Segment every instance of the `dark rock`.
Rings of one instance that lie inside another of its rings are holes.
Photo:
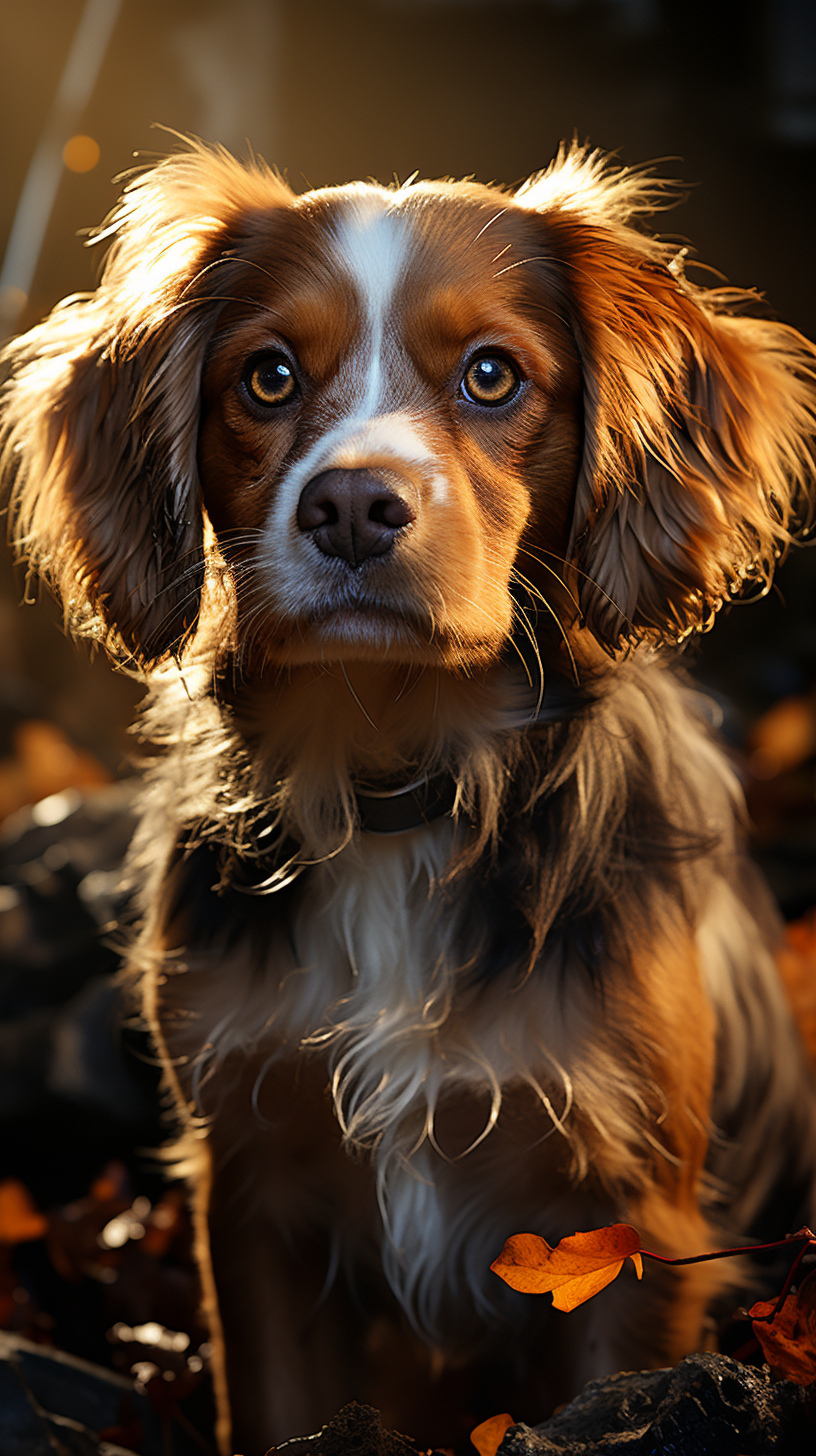
[[[122,862],[135,822],[138,785],[130,781],[81,794],[77,789],[59,793],[10,817],[0,828],[0,1177],[21,1177],[41,1207],[81,1197],[101,1168],[113,1157],[136,1163],[131,1149],[158,1145],[167,1134],[159,1124],[158,1072],[144,1032],[126,1025],[122,991],[116,979],[126,932],[112,922],[128,922],[128,893],[122,882]]]
[[[395,1456],[417,1456],[417,1448],[409,1438],[384,1428],[378,1411],[369,1406],[351,1403],[341,1409],[339,1413],[316,1434],[292,1439],[269,1451],[268,1456],[276,1451],[285,1452],[287,1456],[353,1456]]]
[[[30,1400],[13,1367],[0,1360],[0,1435],[4,1456],[53,1456],[53,1447],[45,1421]]]
[[[816,1449],[816,1429],[808,1391],[788,1381],[773,1382],[768,1370],[746,1366],[722,1355],[702,1354],[686,1357],[675,1369],[638,1373],[623,1373],[592,1383],[563,1411],[535,1428],[517,1425],[509,1429],[500,1448],[500,1456],[646,1456],[805,1456]]]
[[[519,1423],[507,1430],[497,1456],[807,1456],[816,1451],[813,1398],[806,1389],[787,1381],[774,1382],[767,1368],[755,1369],[721,1355],[704,1354],[687,1357],[675,1369],[619,1374],[589,1384],[577,1399],[551,1419],[534,1428]],[[384,1429],[376,1409],[351,1403],[315,1435],[291,1439],[266,1455],[279,1451],[287,1456],[419,1456],[412,1439]]]
[[[159,1456],[164,1449],[156,1420],[147,1397],[138,1393],[130,1380],[67,1355],[39,1346],[0,1330],[0,1451],[3,1456],[56,1456],[133,1456],[128,1450],[100,1438],[99,1432],[120,1425],[124,1413],[131,1422],[135,1415],[145,1434],[140,1447],[141,1456]]]

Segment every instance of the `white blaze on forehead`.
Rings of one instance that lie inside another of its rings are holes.
[[[304,540],[297,526],[297,504],[302,491],[311,478],[331,469],[368,469],[382,474],[400,494],[412,499],[424,490],[436,504],[444,501],[450,485],[439,464],[438,452],[419,419],[386,398],[384,360],[389,316],[410,255],[411,223],[396,211],[392,194],[372,190],[350,199],[348,209],[334,225],[331,244],[337,265],[353,285],[363,316],[361,336],[351,359],[343,362],[344,412],[285,473],[278,486],[264,533],[264,550],[276,573],[284,575],[290,569],[292,544]]]
[[[279,486],[276,509],[287,512],[305,485],[313,476],[330,469],[351,469],[370,468],[389,469],[403,475],[406,480],[425,480],[433,473],[431,485],[435,498],[437,491],[446,489],[446,483],[438,471],[436,454],[414,419],[403,413],[391,413],[367,418],[357,415],[345,418],[315,441],[311,448],[284,476]]]
[[[383,344],[386,321],[395,292],[404,272],[408,250],[409,234],[405,219],[388,210],[390,199],[374,194],[359,200],[342,222],[335,238],[336,255],[343,270],[350,276],[365,312],[367,327],[364,395],[357,406],[362,416],[375,414],[380,400]]]
[[[410,415],[400,412],[380,415],[372,419],[349,422],[346,435],[334,453],[334,464],[348,468],[359,466],[362,460],[379,456],[388,457],[408,465],[424,466],[435,461],[435,454]]]

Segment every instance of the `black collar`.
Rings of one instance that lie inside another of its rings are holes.
[[[452,813],[456,801],[457,787],[455,777],[445,769],[436,774],[423,776],[404,786],[392,789],[379,789],[368,786],[354,786],[360,828],[362,832],[385,835],[400,833],[419,828]],[[561,719],[569,715],[582,703],[591,700],[587,691],[566,680],[556,678],[547,682],[547,691],[534,714],[508,726],[522,729]]]
[[[407,785],[394,789],[376,789],[368,787],[354,787],[360,828],[363,832],[383,835],[400,833],[418,828],[453,812],[456,796],[456,782],[452,774],[445,770],[434,775],[424,776]]]

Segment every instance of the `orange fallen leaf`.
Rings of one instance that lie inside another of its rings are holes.
[[[89,1190],[89,1198],[95,1203],[104,1204],[120,1199],[126,1203],[129,1190],[129,1178],[126,1165],[119,1160],[111,1160],[93,1181]]]
[[[811,1276],[802,1282],[797,1292],[788,1294],[780,1310],[769,1320],[776,1306],[774,1302],[761,1301],[754,1304],[749,1312],[754,1331],[768,1363],[776,1373],[798,1384],[808,1385],[816,1381],[816,1280]]]
[[[507,1240],[501,1253],[490,1267],[513,1288],[526,1293],[553,1292],[553,1307],[566,1312],[573,1310],[613,1281],[620,1271],[626,1258],[632,1258],[639,1280],[642,1276],[641,1242],[637,1231],[628,1224],[618,1224],[587,1232],[579,1232],[563,1239],[553,1248],[542,1237],[531,1234],[516,1234]]]
[[[18,1178],[8,1177],[0,1183],[0,1243],[12,1245],[42,1238],[48,1229],[48,1220],[38,1209],[25,1185]]]
[[[470,1439],[480,1456],[495,1456],[506,1431],[515,1423],[513,1417],[507,1413],[503,1413],[490,1418],[474,1428],[470,1435]]]
[[[143,1251],[157,1258],[163,1258],[168,1252],[175,1237],[182,1236],[185,1224],[186,1204],[185,1192],[178,1188],[171,1188],[151,1210],[144,1223],[145,1231],[141,1246]]]

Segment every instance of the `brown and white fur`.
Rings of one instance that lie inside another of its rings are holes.
[[[697,698],[666,657],[748,581],[769,582],[775,560],[807,516],[816,398],[813,348],[788,327],[751,315],[752,296],[689,283],[679,253],[638,226],[661,199],[660,184],[573,147],[515,193],[468,183],[355,184],[297,196],[262,164],[194,143],[132,180],[109,226],[106,269],[95,294],[67,300],[10,349],[3,447],[17,544],[63,599],[68,625],[149,674],[146,732],[159,746],[133,856],[143,911],[131,958],[181,1128],[181,1158],[193,1183],[203,1290],[213,1333],[220,1450],[250,1453],[315,1427],[350,1397],[374,1402],[401,1427],[441,1444],[499,1408],[533,1421],[593,1375],[672,1362],[704,1341],[707,1311],[724,1278],[715,1264],[617,1283],[569,1318],[503,1287],[488,1268],[511,1232],[537,1230],[549,1240],[620,1219],[636,1224],[647,1246],[680,1256],[754,1230],[775,1190],[808,1189],[816,1161],[815,1101],[772,963],[776,922],[743,852],[740,791]],[[393,836],[361,829],[354,785],[391,788],[447,771],[453,811]]]

